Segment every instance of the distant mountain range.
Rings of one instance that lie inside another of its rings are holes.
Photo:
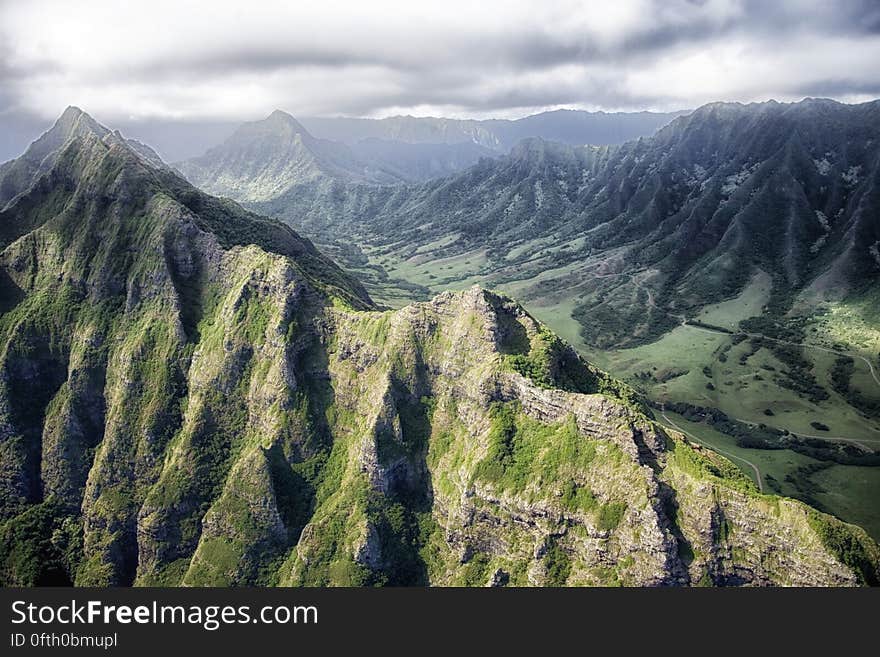
[[[476,164],[482,157],[498,157],[524,136],[542,136],[580,143],[618,143],[631,137],[649,135],[677,114],[613,114],[566,111],[550,112],[514,121],[477,121],[407,117],[383,119],[309,119],[310,129],[287,113],[277,110],[265,119],[241,125],[226,141],[199,157],[177,163],[177,168],[193,182],[209,192],[251,202],[268,201],[295,190],[299,185],[319,186],[328,191],[338,184],[391,185],[417,182],[448,176]]]
[[[378,119],[348,118],[303,118],[302,124],[316,136],[352,144],[368,138],[417,143],[447,144],[474,143],[497,152],[506,152],[522,139],[536,137],[574,145],[604,145],[619,144],[652,134],[675,118],[688,112],[657,113],[653,112],[612,113],[575,110],[557,110],[537,114],[514,120],[489,119],[479,120],[400,116]]]
[[[332,118],[304,118],[299,121],[313,137],[345,143],[357,151],[364,141],[360,160],[369,160],[376,156],[379,163],[389,164],[403,180],[416,181],[448,174],[474,164],[482,156],[505,152],[521,138],[536,136],[577,144],[616,144],[650,134],[682,112],[664,113],[643,112],[625,113],[588,112],[577,110],[560,110],[538,114],[518,120],[465,120],[427,117],[393,117],[384,119]],[[124,133],[150,145],[169,163],[197,158],[235,132],[241,124],[227,120],[206,120],[138,119],[129,118],[115,122]],[[16,157],[38,136],[50,126],[50,122],[38,116],[18,111],[0,115],[0,163]],[[407,145],[425,144],[424,156],[421,150]],[[382,142],[383,153],[376,153],[380,146],[376,141]],[[391,148],[401,151],[388,153]]]
[[[315,138],[293,117],[281,111],[276,111],[264,120],[244,124],[226,140],[200,157],[178,163],[176,167],[193,182],[212,193],[229,196],[244,201],[266,201],[288,192],[297,186],[339,182],[347,184],[392,185],[444,176],[467,167],[483,157],[494,155],[492,151],[472,143],[446,144],[417,144],[371,138],[360,141],[351,146],[340,142]]]

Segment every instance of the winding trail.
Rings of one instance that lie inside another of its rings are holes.
[[[748,460],[726,451],[720,449],[707,443],[693,434],[678,425],[668,417],[664,410],[661,410],[661,415],[664,419],[672,428],[686,436],[697,443],[707,448],[748,465],[754,471],[758,488],[762,494],[764,491],[762,477],[761,473],[757,465]]]

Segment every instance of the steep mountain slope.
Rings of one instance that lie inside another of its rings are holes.
[[[22,156],[17,159],[9,161],[0,166],[0,206],[5,205],[22,192],[40,175],[51,169],[65,141],[71,138],[93,134],[103,138],[111,132],[74,107],[69,107],[56,122],[53,127],[32,144]]]
[[[5,232],[0,255],[0,578],[3,584],[469,584],[877,584],[880,550],[862,531],[790,500],[760,494],[729,462],[657,427],[630,390],[590,366],[513,302],[476,288],[396,311],[377,312],[360,287],[291,230],[207,196],[104,130],[67,130],[47,167],[35,172],[0,215]]]
[[[472,143],[497,152],[506,152],[522,139],[536,137],[574,145],[592,144],[597,145],[621,144],[630,140],[649,136],[684,112],[664,113],[645,112],[623,113],[590,112],[577,110],[558,110],[537,114],[514,120],[487,119],[481,120],[399,116],[382,119],[342,118],[305,118],[302,123],[316,136],[352,144],[365,139],[378,139],[399,141],[407,143],[451,144]]]
[[[133,140],[126,140],[117,132],[112,133],[76,107],[69,107],[48,131],[32,144],[21,157],[4,163],[0,168],[0,208],[11,201],[20,193],[24,192],[35,179],[52,168],[61,148],[67,140],[80,136],[93,135],[124,143],[142,158],[154,166],[161,168],[165,166],[160,157],[149,147]]]

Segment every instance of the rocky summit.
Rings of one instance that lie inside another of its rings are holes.
[[[475,287],[393,311],[379,311],[359,285],[290,228],[194,189],[143,145],[133,144],[72,107],[22,158],[0,167],[0,581],[5,586],[51,584],[102,585],[853,585],[878,583],[880,549],[863,531],[791,499],[762,494],[729,461],[657,425],[635,392],[589,364],[512,300]]]

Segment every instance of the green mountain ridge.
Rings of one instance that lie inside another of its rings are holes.
[[[381,187],[334,180],[292,186],[286,193],[248,206],[295,226],[361,279],[376,301],[394,307],[479,283],[512,296],[579,349],[582,355],[646,393],[658,406],[673,405],[701,421],[691,428],[711,445],[745,459],[737,462],[766,486],[857,521],[879,536],[877,449],[880,426],[880,314],[880,254],[880,102],[847,105],[823,99],[807,99],[799,103],[711,104],[672,121],[654,135],[617,146],[577,147],[534,138],[521,141],[507,156],[483,160],[461,173],[416,185]]]
[[[790,499],[761,494],[730,462],[660,427],[633,391],[592,366],[511,300],[475,287],[394,311],[379,311],[359,284],[288,227],[201,192],[127,142],[71,108],[43,143],[1,171],[0,186],[9,197],[0,214],[0,578],[4,585],[76,584],[81,585],[616,585],[877,584],[880,549],[864,532]]]

